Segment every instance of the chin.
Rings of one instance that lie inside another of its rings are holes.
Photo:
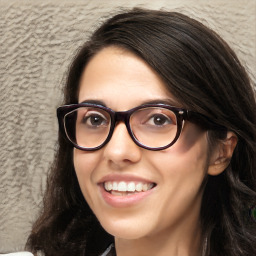
[[[130,223],[128,222],[120,224],[122,223],[113,222],[115,223],[103,223],[105,222],[101,223],[102,226],[105,230],[107,232],[113,236],[117,238],[133,240],[134,239],[138,239],[147,235],[149,231],[144,229],[141,225]]]

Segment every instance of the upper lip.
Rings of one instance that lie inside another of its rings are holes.
[[[152,183],[156,184],[153,181],[146,178],[140,177],[134,175],[122,174],[110,174],[106,175],[99,180],[98,183],[99,184],[109,181],[123,181],[130,182],[128,181],[139,182],[148,183]]]

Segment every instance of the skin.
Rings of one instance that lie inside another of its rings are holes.
[[[74,148],[74,164],[79,183],[84,197],[106,231],[114,236],[117,255],[122,256],[130,255],[137,256],[195,255],[200,255],[201,237],[199,215],[203,191],[202,183],[207,173],[216,175],[223,171],[226,166],[235,146],[235,138],[231,133],[226,143],[220,143],[209,159],[208,150],[207,132],[201,130],[197,125],[186,122],[179,140],[170,148],[160,151],[151,151],[138,147],[131,139],[124,124],[120,122],[116,127],[110,142],[101,149],[93,152],[85,152]],[[156,100],[162,101],[167,100],[176,106],[181,106],[166,89],[165,85],[158,75],[142,60],[128,51],[113,47],[109,47],[102,50],[91,59],[84,71],[80,82],[79,101],[92,100],[102,101],[107,106],[116,111],[125,111],[149,101]],[[142,200],[129,206],[113,207],[104,200],[100,191],[100,183],[107,175],[114,175],[120,179],[129,175],[129,179],[140,178],[156,183],[150,194]]]

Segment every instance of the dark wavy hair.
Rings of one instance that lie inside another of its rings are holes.
[[[250,209],[256,204],[256,111],[255,94],[248,76],[233,50],[214,32],[197,21],[179,13],[172,12],[138,9],[136,8],[116,15],[103,23],[92,35],[90,39],[82,46],[71,64],[64,92],[64,104],[78,103],[79,82],[84,69],[90,59],[102,49],[109,46],[116,46],[134,53],[151,66],[165,82],[166,87],[185,108],[204,114],[217,123],[234,132],[238,138],[238,142],[229,165],[223,173],[217,176],[207,176],[201,209],[201,226],[203,238],[208,240],[204,256],[247,256],[256,255],[256,222],[250,213]],[[59,134],[58,143],[58,148],[53,165],[49,174],[43,209],[34,225],[27,243],[27,249],[36,254],[41,250],[46,256],[83,255],[99,255],[113,241],[113,237],[105,232],[88,206],[80,190],[73,164],[73,147]],[[216,136],[215,131],[209,131],[213,141]]]

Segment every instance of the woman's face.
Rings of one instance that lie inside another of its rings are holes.
[[[151,151],[138,147],[131,139],[124,123],[120,122],[116,126],[112,137],[108,144],[99,150],[91,152],[85,152],[74,148],[74,164],[79,183],[84,197],[106,231],[118,238],[135,239],[165,235],[191,233],[199,227],[199,216],[202,194],[202,183],[207,171],[207,134],[195,125],[187,122],[184,127],[179,139],[172,147],[161,151]],[[79,102],[88,101],[101,101],[108,107],[116,111],[125,111],[150,101],[173,102],[172,105],[183,105],[177,103],[171,94],[167,91],[163,82],[157,74],[142,60],[128,51],[113,47],[109,47],[102,50],[89,62],[84,71],[80,83]],[[137,187],[137,192],[121,192],[116,190],[127,190],[128,183],[132,183]],[[103,186],[107,182],[113,186],[115,191],[107,192]]]

